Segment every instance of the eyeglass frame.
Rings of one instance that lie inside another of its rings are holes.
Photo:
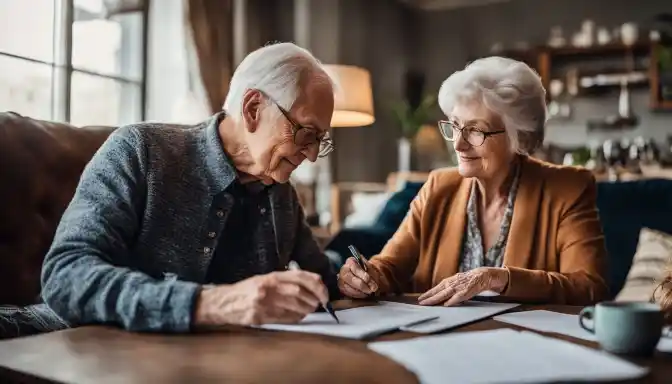
[[[438,123],[439,130],[442,136],[446,141],[454,142],[458,139],[454,138],[448,138],[444,131],[443,125],[450,125],[450,129],[453,130],[455,129],[459,131],[460,136],[463,137],[463,132],[465,128],[469,128],[482,134],[483,136],[483,141],[479,145],[475,145],[470,142],[466,137],[465,140],[468,144],[474,147],[479,147],[483,145],[488,137],[507,132],[506,130],[488,131],[484,131],[481,129],[474,127],[470,127],[468,123],[461,126],[457,121],[451,120],[439,120]],[[486,123],[489,127],[491,126]]]
[[[295,121],[286,109],[282,107],[272,98],[262,91],[260,91],[264,96],[274,104],[288,121],[292,130],[294,144],[301,147],[306,147],[310,145],[317,144],[318,146],[318,158],[324,158],[334,151],[335,147],[331,138],[328,132],[323,133],[320,137],[317,133],[319,130],[313,127],[307,127]],[[314,132],[316,132],[316,136],[317,141],[315,143],[301,144],[297,143],[296,136],[298,132],[303,129]],[[320,150],[323,144],[325,145],[324,150]]]

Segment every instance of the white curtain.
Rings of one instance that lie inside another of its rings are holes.
[[[202,83],[197,72],[196,57],[190,32],[186,25],[184,0],[160,0],[150,2],[150,16],[148,70],[147,120],[164,122],[169,123],[192,124],[202,121],[210,115]]]

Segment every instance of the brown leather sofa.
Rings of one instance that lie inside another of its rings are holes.
[[[85,127],[79,128],[65,124],[36,120],[10,112],[0,113],[0,304],[25,305],[37,303],[40,291],[40,275],[43,259],[51,244],[55,231],[63,212],[73,195],[83,169],[96,151],[115,128],[109,127]]]

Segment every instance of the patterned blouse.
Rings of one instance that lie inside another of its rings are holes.
[[[467,207],[467,217],[460,268],[460,272],[465,272],[480,267],[501,267],[503,262],[503,256],[507,241],[519,182],[520,172],[520,163],[518,162],[515,170],[514,178],[509,191],[507,203],[501,225],[499,237],[493,246],[486,253],[483,247],[483,242],[481,233],[478,224],[477,187],[475,182],[473,182]]]

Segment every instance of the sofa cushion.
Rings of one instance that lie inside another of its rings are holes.
[[[616,295],[623,287],[634,257],[642,228],[647,228],[666,233],[672,233],[672,180],[662,179],[650,179],[637,181],[619,182],[598,182],[597,202],[601,223],[603,228],[608,256],[608,273],[607,278],[612,294]]]
[[[636,253],[633,259],[632,266],[628,274],[624,287],[618,294],[616,299],[620,301],[648,301],[652,299],[655,290],[665,278],[668,268],[672,268],[672,235],[657,231],[647,228],[643,228],[640,235]]]
[[[373,225],[385,206],[391,195],[389,192],[372,193],[362,192],[356,192],[351,195],[352,212],[345,218],[343,225],[344,228],[351,228],[368,227]]]
[[[403,188],[392,195],[386,203],[380,214],[373,225],[381,229],[394,232],[400,225],[409,210],[411,202],[419,192],[424,182],[407,182]]]
[[[343,228],[333,237],[326,247],[326,251],[338,255],[335,264],[337,271],[347,258],[351,256],[348,247],[352,245],[356,246],[359,251],[367,258],[371,257],[379,253],[390,238],[394,235],[395,230],[377,227],[360,228]]]

